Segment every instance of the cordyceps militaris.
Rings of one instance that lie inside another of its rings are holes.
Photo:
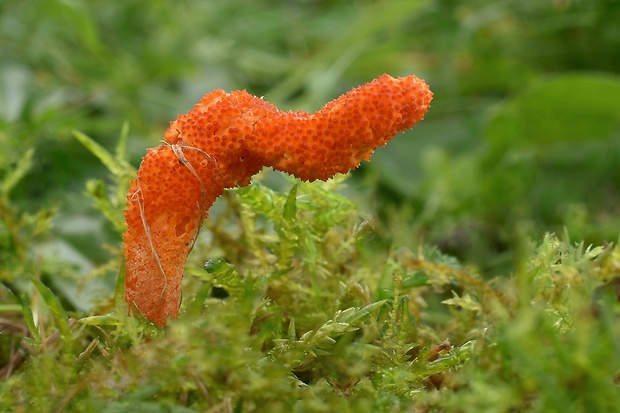
[[[148,150],[130,187],[125,215],[127,227],[124,237],[124,252],[126,259],[125,301],[159,326],[165,326],[168,317],[177,318],[185,262],[210,207],[226,188],[249,185],[251,177],[265,167],[289,173],[304,181],[325,180],[358,167],[363,159],[368,161],[376,148],[384,145],[396,134],[412,127],[423,118],[429,107],[433,94],[424,81],[414,76],[396,78],[384,75],[335,99],[313,114],[301,111],[283,112],[264,100],[242,91],[227,93],[219,89],[207,94],[189,113],[179,116],[166,131],[164,144]]]

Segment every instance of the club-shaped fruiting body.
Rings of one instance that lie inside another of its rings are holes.
[[[291,174],[305,181],[325,180],[358,167],[362,160],[369,160],[376,147],[384,145],[396,134],[410,128],[424,118],[433,95],[424,81],[414,76],[396,78],[384,75],[326,104],[321,110],[313,114],[301,111],[283,112],[264,100],[242,91],[228,93],[216,90],[204,96],[192,110],[173,121],[165,134],[165,143],[155,148],[149,149],[139,168],[137,177],[131,184],[125,213],[127,228],[124,238],[124,251],[126,262],[125,301],[158,325],[164,326],[168,317],[177,318],[180,301],[184,264],[210,207],[226,188],[248,185],[251,177],[265,166]]]

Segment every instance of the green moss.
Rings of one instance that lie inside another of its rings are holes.
[[[617,272],[620,250],[612,246],[593,248],[567,244],[550,235],[529,252],[528,258],[512,277],[485,281],[453,259],[431,250],[414,253],[402,248],[390,251],[378,265],[363,260],[372,243],[357,232],[362,219],[348,199],[338,194],[342,179],[324,183],[294,183],[289,193],[279,193],[257,183],[229,194],[239,213],[216,224],[228,227],[228,247],[239,251],[232,260],[210,259],[203,271],[195,267],[186,281],[180,317],[161,331],[145,321],[112,315],[112,323],[89,317],[69,327],[61,313],[44,314],[37,331],[43,336],[58,327],[63,334],[30,343],[28,362],[3,385],[3,400],[12,404],[43,410],[36,400],[49,400],[55,407],[78,411],[121,411],[138,408],[156,411],[227,409],[242,411],[334,411],[389,411],[419,407],[466,411],[551,410],[558,407],[573,411],[603,411],[618,403],[616,380],[620,365],[615,357],[620,341],[616,320],[620,313],[612,282]],[[48,292],[41,297],[53,309],[59,305]],[[194,252],[191,262],[203,262],[207,258]]]

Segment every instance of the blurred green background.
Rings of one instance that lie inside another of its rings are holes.
[[[40,264],[53,275],[74,274],[82,276],[110,259],[120,248],[121,237],[94,207],[84,191],[88,179],[108,177],[106,168],[71,136],[78,129],[112,151],[126,122],[129,126],[129,154],[135,168],[148,147],[157,146],[170,121],[189,110],[204,94],[218,87],[229,91],[243,88],[285,109],[317,110],[327,101],[382,74],[401,75],[415,74],[429,82],[435,96],[426,120],[377,151],[370,163],[365,163],[348,182],[348,195],[368,214],[376,215],[377,246],[430,244],[477,267],[486,275],[506,274],[519,259],[519,243],[551,231],[594,244],[617,240],[620,228],[620,3],[616,0],[374,0],[268,0],[152,1],[0,0],[0,178],[3,182],[0,203],[0,279],[10,281]],[[27,156],[34,148],[29,169]]]

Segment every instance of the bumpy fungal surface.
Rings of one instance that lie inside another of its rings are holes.
[[[384,145],[398,133],[412,127],[423,118],[429,107],[432,94],[425,82],[414,76],[395,78],[384,75],[330,102],[313,115],[302,111],[281,112],[273,105],[244,91],[228,92],[216,90],[204,96],[189,113],[179,116],[165,133],[165,143],[148,151],[141,164],[127,196],[128,206],[125,212],[127,230],[124,236],[124,251],[127,263],[126,270],[125,301],[159,326],[165,325],[168,317],[176,318],[180,302],[184,264],[210,207],[226,188],[248,185],[252,176],[266,166],[286,172],[306,181],[325,180],[358,167],[362,160],[369,160],[376,147]]]

